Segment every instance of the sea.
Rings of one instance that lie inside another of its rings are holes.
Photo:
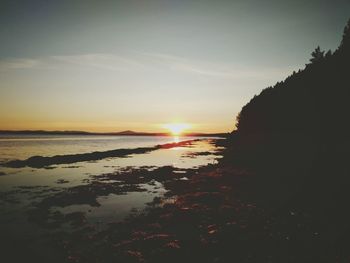
[[[72,228],[66,224],[70,218],[82,215],[85,221],[97,228],[103,229],[104,225],[113,222],[120,222],[133,215],[144,212],[149,203],[166,195],[167,191],[162,182],[156,179],[135,185],[128,182],[127,176],[139,175],[138,181],[142,181],[142,171],[166,171],[180,173],[217,163],[220,158],[219,147],[212,140],[220,138],[192,137],[150,136],[115,136],[93,135],[0,135],[0,245],[10,246],[22,243],[31,250],[52,249],[43,244],[58,230]],[[179,142],[192,141],[189,145],[156,149],[145,153],[136,153],[121,157],[110,157],[97,160],[55,164],[38,168],[27,166],[14,168],[5,166],[8,161],[19,160],[25,160],[34,156],[53,157],[51,156],[100,152],[121,149],[134,149]],[[118,180],[118,176],[122,176],[123,180]],[[185,176],[180,180],[189,180]],[[57,223],[59,217],[62,224]]]
[[[0,135],[0,191],[7,190],[17,186],[55,186],[58,180],[63,180],[67,181],[66,186],[70,186],[79,184],[91,175],[106,173],[111,173],[127,167],[151,167],[172,166],[178,168],[195,168],[216,162],[216,155],[200,155],[195,158],[187,154],[193,152],[211,152],[213,145],[207,143],[207,137],[183,137],[161,136],[115,136],[91,135]],[[6,162],[14,160],[24,160],[31,157],[36,156],[52,157],[58,155],[65,155],[98,152],[120,149],[134,149],[185,141],[190,140],[199,140],[190,147],[176,147],[169,149],[162,149],[143,154],[132,154],[124,158],[108,158],[100,160],[94,160],[87,162],[79,162],[71,164],[62,164],[54,165],[37,169],[31,167],[13,168],[2,166]]]

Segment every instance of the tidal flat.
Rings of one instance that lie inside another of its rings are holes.
[[[155,146],[152,150],[146,153],[137,151],[124,156],[104,158],[90,161],[44,165],[37,167],[13,167],[3,166],[2,170],[4,174],[1,178],[0,204],[2,213],[0,217],[1,227],[1,246],[5,249],[4,257],[11,262],[18,262],[22,260],[27,260],[39,262],[86,262],[103,260],[100,253],[95,253],[105,238],[104,234],[117,225],[124,225],[153,212],[154,209],[163,208],[175,203],[181,191],[182,185],[190,183],[192,177],[205,167],[216,165],[220,158],[223,147],[217,144],[217,139],[198,139],[169,143]],[[114,257],[112,251],[106,251],[109,255],[104,255],[112,260],[121,256]],[[108,248],[115,243],[111,242],[104,248]],[[133,231],[132,224],[127,229]],[[87,251],[93,252],[89,257]],[[21,253],[17,253],[17,249],[21,249]],[[101,239],[94,238],[99,235]],[[134,256],[129,259],[133,260]]]

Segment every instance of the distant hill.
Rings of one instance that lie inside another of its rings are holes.
[[[10,135],[8,134],[15,135],[105,135],[128,136],[172,136],[167,133],[158,133],[138,132],[129,130],[118,132],[99,133],[80,131],[55,131],[35,130],[0,130],[0,135]],[[184,134],[183,136],[206,137],[226,137],[227,135],[228,134],[222,133],[215,133],[211,134],[207,133],[187,133],[189,134]]]
[[[3,134],[22,135],[88,135],[95,134],[97,133],[93,133],[81,131],[54,131],[36,130],[0,130],[0,134],[5,135]]]
[[[0,134],[15,134],[22,135],[20,134],[27,135],[114,135],[141,136],[150,136],[163,135],[167,135],[164,133],[155,133],[137,132],[129,130],[125,131],[117,132],[103,132],[99,133],[95,132],[75,131],[56,131],[36,130],[0,130]]]
[[[123,131],[115,133],[115,134],[122,135],[134,135],[139,134],[137,132],[129,130],[125,130],[127,131]]]

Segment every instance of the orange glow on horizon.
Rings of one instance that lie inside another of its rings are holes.
[[[181,135],[183,132],[185,130],[190,128],[190,125],[185,123],[169,123],[164,125],[164,128],[168,129],[171,133],[172,135],[177,136]]]
[[[34,130],[57,131],[81,131],[97,133],[107,133],[120,132],[128,130],[143,133],[143,132],[150,133],[167,133],[170,135],[174,135],[171,126],[174,124],[184,124],[179,134],[182,135],[189,133],[222,133],[231,132],[233,124],[227,121],[222,123],[203,123],[194,121],[190,123],[178,122],[175,121],[167,123],[163,120],[151,122],[132,122],[128,120],[116,121],[112,121],[103,119],[97,120],[69,120],[61,121],[63,120],[57,120],[53,118],[49,121],[45,121],[44,119],[18,118],[0,116],[0,130]],[[176,127],[175,130],[179,130]]]

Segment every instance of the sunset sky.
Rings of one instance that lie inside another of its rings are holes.
[[[111,1],[72,0],[68,1],[0,1],[0,129],[27,129],[109,131],[133,130],[140,131],[162,131],[165,123],[179,122],[191,124],[192,131],[203,132],[228,132],[234,128],[235,117],[243,105],[264,88],[275,84],[306,64],[312,51],[318,44],[323,49],[335,49],[340,42],[343,29],[350,15],[350,1],[309,0],[279,1],[275,0],[201,1],[149,1],[145,0]]]

